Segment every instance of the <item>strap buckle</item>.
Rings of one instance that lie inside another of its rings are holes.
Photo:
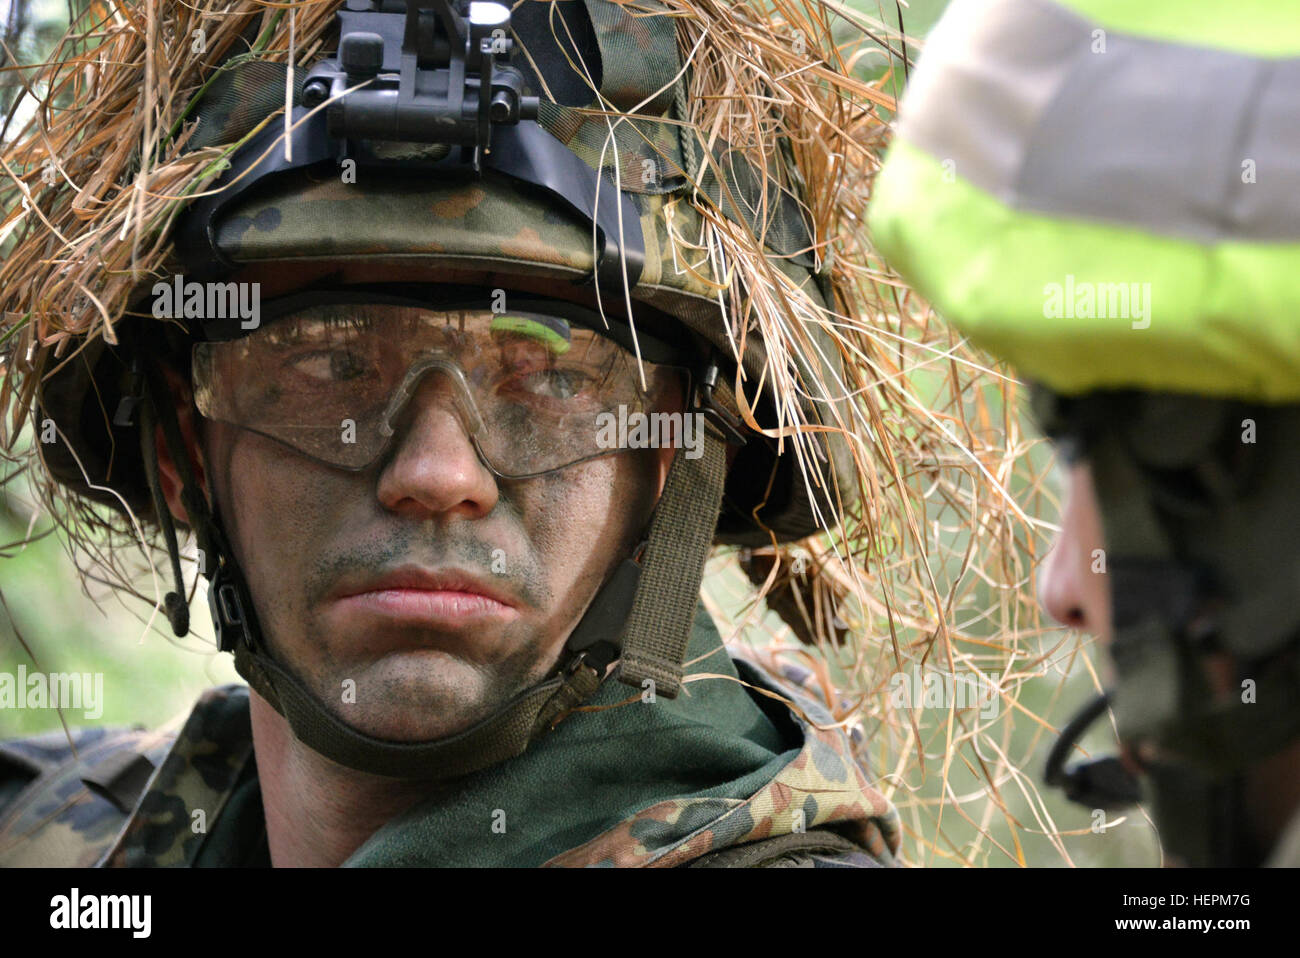
[[[563,668],[565,678],[571,677],[584,664],[588,664],[602,677],[608,667],[622,652],[622,635],[639,587],[641,572],[640,560],[649,541],[643,539],[622,562],[597,593],[583,618],[570,635],[565,648],[572,656]]]
[[[211,580],[208,591],[208,598],[218,649],[222,652],[233,652],[242,640],[251,647],[247,620],[237,586],[222,563]]]
[[[129,427],[135,424],[137,408],[143,399],[143,373],[140,367],[140,361],[137,357],[132,360],[130,375],[130,386],[128,391],[122,395],[114,415],[112,423],[116,427]]]
[[[742,446],[747,444],[748,438],[744,431],[745,426],[743,422],[717,402],[713,394],[719,378],[720,370],[716,360],[711,360],[702,375],[700,385],[697,391],[697,405],[691,412],[698,413],[715,426],[723,435],[725,440],[731,445]]]
[[[580,651],[568,662],[563,671],[564,678],[568,679],[578,672],[584,665],[593,670],[598,677],[603,677],[610,664],[618,655],[619,650],[609,642],[599,641],[588,648]]]

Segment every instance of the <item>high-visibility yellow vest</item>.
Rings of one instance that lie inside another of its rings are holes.
[[[1241,0],[1227,8],[1210,0],[1134,3],[1116,0],[954,0],[926,44],[900,109],[895,141],[874,187],[869,217],[876,245],[889,264],[973,341],[1012,363],[1020,374],[1066,394],[1128,388],[1267,401],[1300,401],[1300,17],[1287,3]]]

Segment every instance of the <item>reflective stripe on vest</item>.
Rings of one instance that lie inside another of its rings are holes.
[[[899,116],[897,136],[949,166],[952,171],[1015,209],[1104,221],[1204,243],[1222,241],[1291,241],[1300,239],[1300,131],[1296,98],[1300,93],[1300,58],[1269,59],[1160,41],[1104,30],[1073,12],[1046,0],[995,0],[986,4],[957,0],[931,36]]]
[[[1213,47],[1168,41],[1157,27],[1182,24],[1182,4],[1162,2],[1163,20],[1143,6],[1139,32],[1117,29],[1127,21],[1110,0],[954,0],[932,34],[902,104],[895,143],[873,186],[869,218],[874,242],[891,267],[973,342],[1011,364],[1018,374],[1070,395],[1110,389],[1135,389],[1276,402],[1300,402],[1300,102],[1300,21],[1275,13],[1275,41],[1263,50],[1261,25],[1225,19]]]

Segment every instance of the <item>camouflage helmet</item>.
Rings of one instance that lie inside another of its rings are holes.
[[[628,310],[621,293],[625,279],[633,301],[677,321],[732,362],[725,376],[734,379],[737,338],[731,324],[745,305],[734,295],[745,280],[772,285],[777,274],[808,303],[795,308],[809,317],[834,306],[827,262],[818,259],[798,170],[785,143],[767,171],[757,169],[746,151],[717,140],[710,149],[702,132],[689,123],[687,86],[673,11],[655,2],[620,5],[609,0],[561,0],[553,5],[562,28],[549,23],[550,3],[525,2],[512,13],[510,61],[533,89],[547,90],[519,153],[562,155],[596,175],[577,189],[594,189],[599,218],[568,205],[569,178],[549,189],[493,167],[513,129],[498,130],[480,176],[421,174],[421,157],[450,151],[445,145],[386,143],[376,167],[358,166],[356,158],[310,153],[305,125],[295,130],[292,165],[281,161],[283,129],[275,122],[251,133],[284,105],[286,65],[251,55],[234,55],[206,82],[192,112],[197,124],[184,146],[188,152],[220,147],[236,167],[210,183],[170,231],[174,243],[156,271],[160,275],[257,281],[264,297],[286,276],[289,291],[316,283],[399,282],[472,275],[491,288],[524,276],[561,278],[599,293],[615,322]],[[97,339],[42,384],[38,400],[68,440],[41,450],[51,474],[88,497],[118,507],[118,495],[140,516],[153,513],[141,462],[112,451],[137,446],[133,425],[112,422],[133,385],[130,353]],[[839,464],[801,481],[795,455],[778,455],[777,442],[751,430],[731,472],[717,529],[719,542],[749,546],[798,540],[827,527],[838,495],[852,502],[851,453],[837,436],[804,437],[839,454],[815,458]],[[793,421],[823,422],[815,402],[818,384],[837,381],[838,351],[820,325],[810,322],[802,330],[813,346],[792,356],[796,368],[814,361],[824,368],[798,370],[807,394],[778,400],[770,387],[747,401],[753,424],[772,431]],[[717,216],[760,239],[765,257],[750,277],[727,277],[727,264],[696,239],[706,233],[705,214]],[[742,337],[744,378],[761,383],[768,360],[762,331]],[[295,73],[293,120],[312,112],[306,71]],[[398,11],[402,4],[350,1],[339,17]],[[131,313],[145,313],[155,274],[133,291]]]

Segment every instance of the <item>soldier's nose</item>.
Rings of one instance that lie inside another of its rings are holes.
[[[1070,628],[1086,628],[1086,619],[1079,570],[1081,564],[1075,551],[1075,544],[1065,537],[1058,539],[1044,561],[1039,575],[1038,594],[1040,604],[1049,615],[1059,623]]]
[[[1068,627],[1082,629],[1104,638],[1109,635],[1110,603],[1101,519],[1088,464],[1078,463],[1070,468],[1065,502],[1061,517],[1061,533],[1039,570],[1038,591],[1040,604],[1056,621]]]
[[[469,434],[475,418],[449,376],[434,370],[424,377],[395,424],[394,448],[381,472],[377,496],[386,509],[413,514],[457,514],[469,519],[490,513],[499,495],[495,476],[482,464]]]

